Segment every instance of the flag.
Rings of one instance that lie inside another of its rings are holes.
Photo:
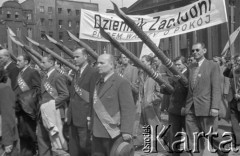
[[[9,53],[10,53],[14,54],[13,53],[12,41],[10,37],[16,36],[14,32],[8,27],[7,29],[8,41],[8,49]]]
[[[231,45],[233,44],[237,37],[240,31],[240,27],[237,28],[239,29],[237,29],[230,35],[229,39],[230,41],[228,41],[227,42],[221,54],[222,56],[225,55]],[[229,42],[230,42],[230,46],[229,43]]]

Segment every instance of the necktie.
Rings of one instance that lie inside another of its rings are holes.
[[[100,78],[98,85],[98,94],[102,88],[104,84],[104,79],[102,78]]]
[[[196,67],[194,67],[193,71],[192,82],[193,86],[195,86],[197,78],[198,73],[200,68],[199,64],[197,62]]]

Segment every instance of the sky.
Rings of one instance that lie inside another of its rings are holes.
[[[111,1],[111,0],[75,0],[73,1],[89,2],[94,3],[98,3],[99,5],[99,11],[102,12],[106,12],[106,9],[113,9],[113,7]],[[112,0],[114,2],[120,7],[128,7],[137,1],[138,0]],[[2,3],[8,0],[0,0],[0,6],[2,6]],[[24,1],[25,0],[19,0],[20,3]]]

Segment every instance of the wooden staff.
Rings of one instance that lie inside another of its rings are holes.
[[[48,35],[46,35],[47,39],[52,43],[56,45],[56,46],[68,55],[69,57],[74,58],[73,53],[73,51],[72,51],[67,47],[61,43],[57,41]]]
[[[88,45],[79,39],[75,36],[69,31],[67,29],[67,32],[71,39],[72,38],[75,42],[76,40],[77,44],[81,45],[80,46],[85,48],[89,55],[91,55],[96,61],[98,57],[98,54]]]
[[[179,81],[182,85],[187,86],[188,86],[188,81],[186,77],[179,71],[171,60],[166,56],[146,34],[139,28],[135,22],[131,19],[122,11],[118,8],[116,4],[112,2],[114,6],[115,13],[122,19],[123,19],[126,24],[136,33],[139,37],[151,50],[162,62],[174,75],[178,75],[180,77]]]
[[[67,61],[63,58],[57,54],[53,51],[48,48],[47,48],[43,45],[42,45],[35,41],[27,37],[26,37],[28,41],[37,46],[42,50],[48,53],[49,54],[50,54],[55,58],[65,65],[72,69],[76,71],[78,70],[78,67],[77,67],[69,62]]]
[[[103,37],[111,42],[111,44],[115,47],[130,59],[138,66],[142,69],[151,77],[163,87],[166,87],[166,90],[171,94],[174,90],[175,89],[164,80],[162,78],[159,74],[152,69],[151,69],[144,64],[131,52],[126,48],[119,43],[119,42],[114,39],[108,34],[106,33],[102,27],[100,27],[100,32]]]

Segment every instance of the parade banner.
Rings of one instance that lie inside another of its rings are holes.
[[[180,8],[165,11],[146,15],[133,15],[129,16],[150,38],[155,40],[158,39],[165,38],[182,34],[202,29],[223,23],[227,21],[227,15],[226,11],[225,0],[199,0],[196,2]],[[118,41],[121,42],[141,42],[141,40],[121,18],[114,14],[108,13],[103,13],[81,9],[81,14],[80,21],[81,21],[79,37],[81,39],[86,39],[98,41],[102,41],[109,42],[102,37],[99,31],[99,26],[103,27],[105,31]]]

